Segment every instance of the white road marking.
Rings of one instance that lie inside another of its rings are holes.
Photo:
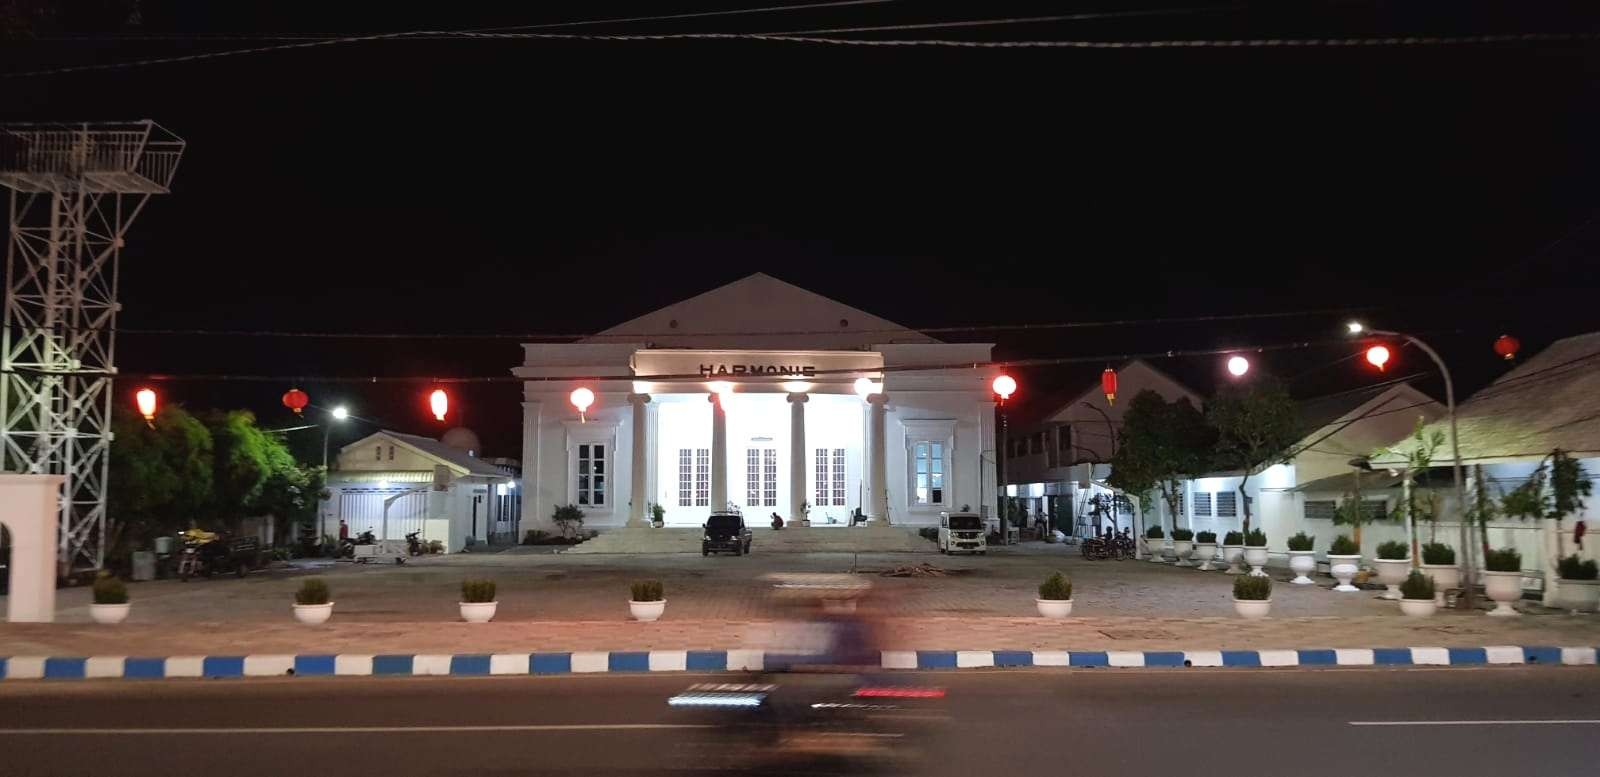
[[[1457,720],[1435,721],[1349,721],[1350,726],[1478,726],[1501,725],[1600,725],[1600,719],[1530,719],[1526,720]]]
[[[206,734],[281,734],[360,733],[432,733],[590,731],[697,729],[714,728],[709,725],[674,724],[531,724],[525,725],[398,726],[266,727],[227,728],[223,727],[183,728],[0,728],[0,736],[17,735],[159,735]]]

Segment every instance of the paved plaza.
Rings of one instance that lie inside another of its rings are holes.
[[[1528,603],[1525,618],[1499,619],[1448,610],[1431,619],[1406,619],[1376,592],[1334,593],[1327,577],[1314,586],[1291,586],[1277,569],[1271,619],[1249,623],[1232,614],[1230,576],[1135,561],[1086,561],[1062,546],[1031,545],[993,550],[988,557],[827,554],[702,557],[680,554],[645,556],[556,554],[525,549],[421,558],[400,567],[317,562],[235,578],[131,584],[134,607],[128,623],[109,628],[88,622],[88,589],[61,590],[56,624],[0,624],[0,655],[85,654],[168,655],[197,653],[582,650],[780,647],[785,638],[780,624],[795,617],[770,596],[772,572],[851,573],[874,586],[867,610],[882,619],[886,646],[905,649],[1183,649],[1361,647],[1392,645],[1600,645],[1600,617],[1551,613]],[[306,627],[292,621],[290,602],[302,578],[324,576],[334,592],[335,616],[327,626]],[[461,624],[456,607],[461,579],[494,578],[500,604],[494,624]],[[1037,583],[1057,569],[1074,579],[1075,618],[1057,622],[1038,618],[1033,602]],[[662,622],[637,624],[627,616],[628,583],[646,577],[663,581],[669,606]],[[944,576],[888,577],[880,572],[922,563],[934,564]]]

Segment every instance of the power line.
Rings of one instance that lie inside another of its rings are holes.
[[[331,339],[504,340],[567,340],[600,339],[626,341],[691,337],[728,337],[749,336],[742,332],[681,331],[635,332],[617,334],[595,333],[406,333],[304,332],[277,330],[221,330],[197,329],[118,328],[116,334],[139,336],[215,336]],[[883,334],[902,335],[906,333],[939,334],[1014,331],[1042,331],[1066,329],[1161,325],[1342,315],[1373,309],[1334,308],[1329,309],[1174,317],[1038,323],[957,325],[948,326],[862,329],[826,329],[761,331],[760,336],[797,336]]]
[[[1600,39],[1600,33],[1520,33],[1323,38],[1182,39],[1110,41],[1070,40],[982,41],[939,39],[866,39],[756,33],[587,34],[442,31],[406,32],[349,36],[267,46],[111,63],[59,67],[0,74],[0,79],[7,79],[127,69],[351,43],[408,39],[483,39],[606,42],[732,41],[772,42],[864,47],[924,47],[980,49],[1068,49],[1101,50],[1188,49],[1430,47],[1589,41]]]
[[[1174,8],[1103,12],[1095,12],[1042,16],[959,21],[830,28],[761,33],[765,35],[791,36],[931,29],[967,28],[973,27],[1064,22],[1195,14],[1240,10],[1240,5]]]
[[[489,384],[494,383],[634,381],[649,382],[701,382],[707,380],[707,375],[697,373],[644,375],[634,374],[535,376],[500,375],[480,376],[409,375],[403,376],[328,376],[244,374],[192,374],[123,372],[115,377],[124,380],[220,382],[389,383]],[[1067,364],[1116,362],[1137,359],[1177,358],[1255,352],[1298,350],[1348,342],[1343,338],[1336,340],[1295,342],[1207,349],[1175,350],[1073,357],[1055,357],[998,361],[975,361],[920,365],[892,365],[871,369],[858,368],[818,370],[810,374],[815,376],[905,373],[940,371],[1043,367]],[[766,382],[779,383],[797,378],[775,374],[768,376],[742,375],[738,379],[743,382]],[[73,372],[14,369],[10,371],[63,376],[78,374]],[[717,374],[713,379],[731,378]]]
[[[481,28],[457,31],[403,33],[406,39],[427,40],[449,39],[461,33],[484,33],[563,28],[714,17],[887,4],[897,0],[836,0],[838,1],[672,14],[583,20]],[[344,33],[222,34],[146,34],[43,37],[31,39],[52,42],[191,42],[345,40],[377,33]]]

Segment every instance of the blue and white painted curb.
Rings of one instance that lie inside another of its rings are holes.
[[[596,673],[764,671],[806,662],[809,657],[752,650],[656,650],[652,651],[592,651],[497,654],[351,654],[124,657],[18,656],[0,657],[0,680],[125,678],[130,679],[263,677],[292,675],[305,676],[551,675]],[[1597,665],[1600,649],[1592,647],[1491,646],[1483,647],[1420,647],[1392,648],[1175,651],[1078,651],[1062,650],[884,651],[881,655],[884,669],[955,669],[999,667],[1126,668],[1219,667],[1244,668],[1378,666]]]

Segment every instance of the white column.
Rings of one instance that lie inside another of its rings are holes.
[[[626,527],[642,527],[648,524],[647,512],[648,502],[647,480],[648,424],[647,405],[650,401],[649,394],[634,394],[627,396],[631,406],[632,420],[630,509]]]
[[[886,394],[874,393],[867,397],[870,409],[868,452],[869,456],[869,520],[876,523],[889,524],[886,455]]]
[[[521,522],[524,528],[551,528],[542,522],[549,522],[549,516],[543,509],[541,486],[541,459],[540,455],[542,402],[525,400],[522,404],[524,411],[522,445],[522,511]]]
[[[711,512],[721,511],[727,509],[727,447],[726,412],[722,402],[715,392],[707,397],[712,406],[711,490]]]
[[[791,498],[790,521],[798,521],[805,516],[804,504],[807,500],[807,467],[805,431],[805,404],[808,400],[808,395],[804,393],[790,393],[787,398],[791,408],[790,461],[790,484]]]
[[[60,494],[64,479],[62,475],[0,474],[0,521],[9,530],[11,545],[10,578],[6,620],[13,623],[30,622],[53,622],[55,605],[57,546]]]

